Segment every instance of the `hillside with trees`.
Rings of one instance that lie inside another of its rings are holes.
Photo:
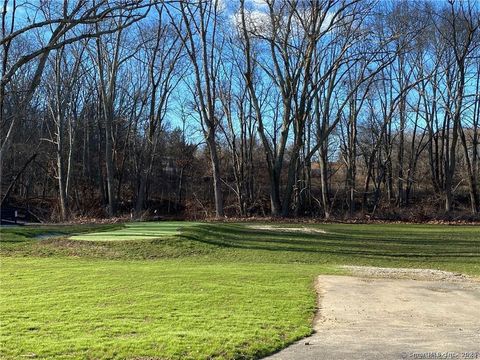
[[[400,0],[220,0],[196,1],[89,0],[31,2],[4,0],[0,10],[0,67],[1,205],[27,209],[43,221],[66,221],[81,218],[111,218],[119,216],[189,218],[270,216],[327,219],[379,219],[398,220],[462,219],[479,220],[480,202],[480,2],[473,0],[416,1]]]

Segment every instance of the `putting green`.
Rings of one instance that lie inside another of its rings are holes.
[[[179,234],[181,228],[197,224],[194,222],[171,221],[169,222],[141,222],[125,224],[123,228],[111,231],[104,231],[75,235],[69,238],[73,240],[90,241],[116,241],[139,240],[145,240],[166,237],[170,237]]]

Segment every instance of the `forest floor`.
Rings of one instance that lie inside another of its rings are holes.
[[[359,270],[347,266],[378,267],[443,270],[476,278],[480,276],[480,227],[467,226],[413,225],[294,224],[204,223],[165,223],[98,225],[10,227],[1,228],[0,357],[4,359],[32,358],[55,359],[252,359],[265,357],[313,333],[312,323],[317,309],[315,285],[318,275],[345,275]],[[459,279],[467,278],[462,275],[451,275]]]

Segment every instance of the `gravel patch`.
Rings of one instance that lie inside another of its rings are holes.
[[[464,274],[432,269],[395,268],[386,268],[366,266],[354,266],[346,265],[340,267],[351,272],[354,276],[376,278],[399,279],[424,280],[425,281],[436,281],[459,282],[472,281],[479,280]]]

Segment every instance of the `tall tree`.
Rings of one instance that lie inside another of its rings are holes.
[[[215,200],[215,213],[217,218],[224,217],[224,209],[221,172],[219,154],[217,146],[217,136],[219,121],[218,116],[218,98],[219,64],[224,45],[220,28],[222,23],[221,12],[221,2],[217,0],[210,1],[190,1],[180,2],[175,10],[166,8],[170,15],[174,26],[184,46],[193,69],[194,86],[192,90],[201,124],[203,134],[209,150],[211,166],[213,177],[213,184]]]

